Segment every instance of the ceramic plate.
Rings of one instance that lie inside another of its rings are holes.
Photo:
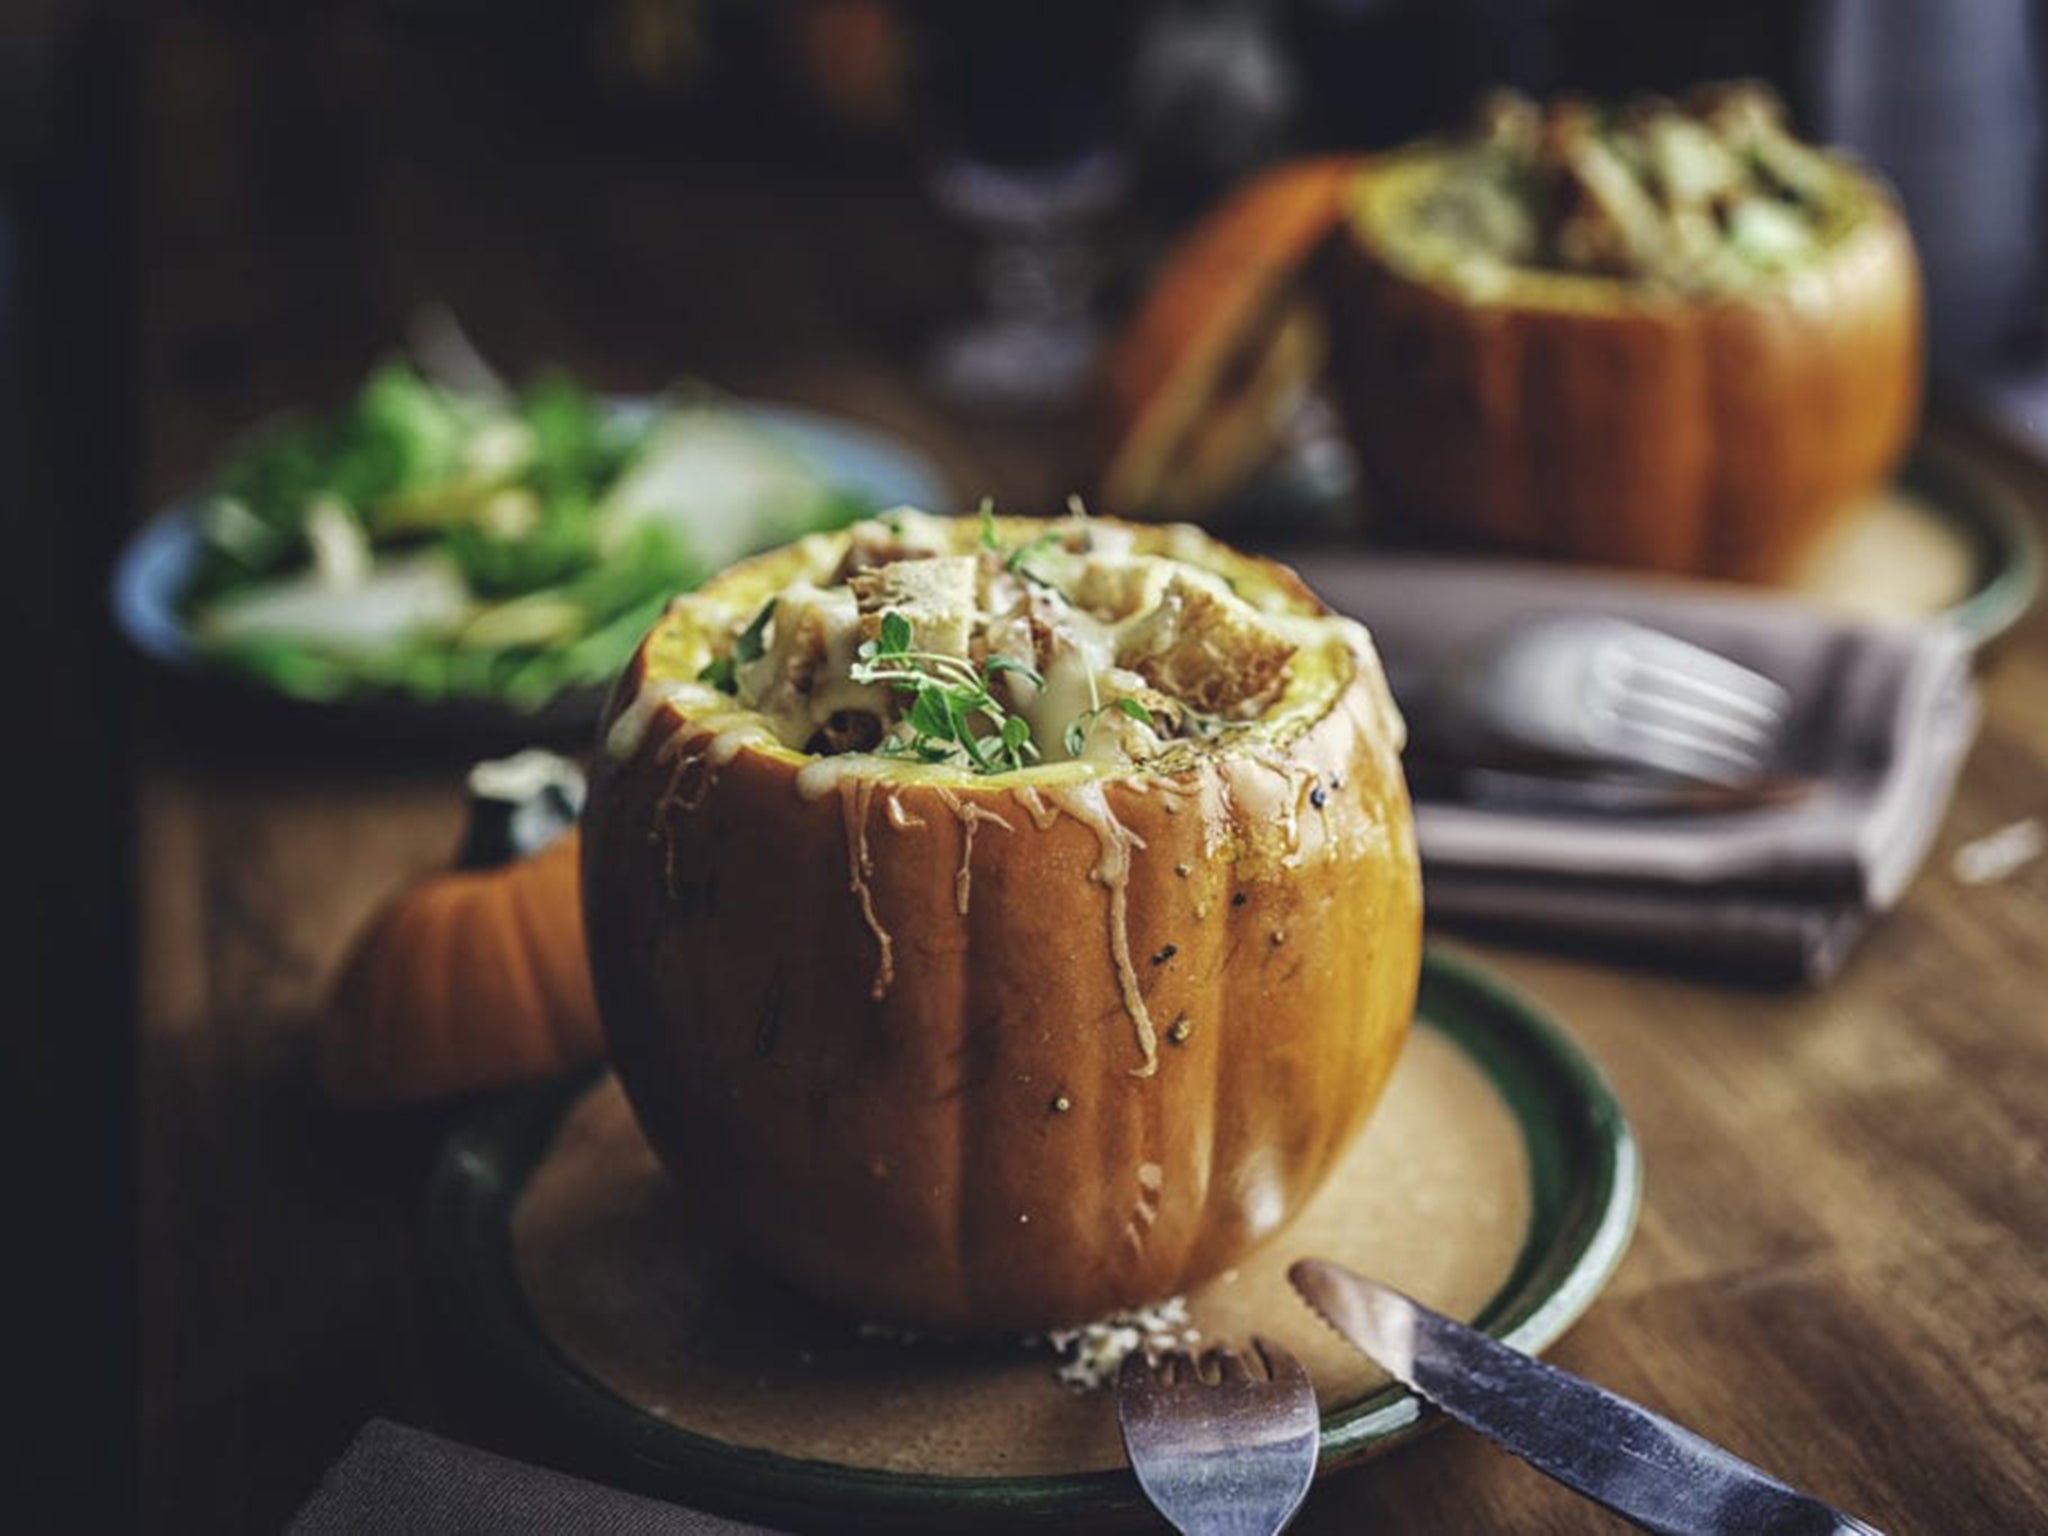
[[[117,626],[144,656],[177,674],[271,702],[309,724],[353,729],[364,726],[453,739],[528,739],[590,732],[602,704],[602,689],[569,689],[540,710],[526,713],[492,700],[459,698],[431,703],[380,695],[314,703],[284,696],[243,675],[211,667],[194,645],[176,603],[200,548],[193,504],[182,501],[154,515],[129,541],[116,566],[110,588]],[[735,408],[749,420],[792,441],[828,480],[884,507],[903,505],[943,508],[952,500],[945,478],[931,461],[908,445],[873,428],[800,408],[746,401]],[[612,402],[623,415],[649,411],[653,402],[628,397]]]
[[[431,1187],[427,1209],[430,1265],[448,1317],[491,1376],[529,1409],[540,1441],[592,1476],[663,1497],[801,1529],[860,1524],[935,1530],[1057,1522],[1103,1526],[1146,1518],[1133,1477],[1102,1450],[1104,1430],[1094,1422],[1090,1452],[1066,1467],[1029,1448],[1035,1428],[1061,1416],[1114,1420],[1106,1393],[1086,1406],[1053,1380],[1050,1358],[967,1348],[917,1358],[871,1343],[818,1344],[818,1326],[786,1356],[830,1375],[829,1349],[853,1362],[820,1387],[777,1371],[761,1341],[734,1343],[759,1317],[716,1333],[697,1319],[697,1342],[665,1336],[653,1311],[643,1331],[603,1340],[641,1304],[594,1298],[641,1286],[661,1304],[703,1310],[683,1236],[663,1235],[672,1272],[649,1280],[630,1267],[657,1268],[629,1234],[638,1217],[590,1172],[580,1193],[551,1172],[589,1141],[580,1109],[610,1087],[585,1073],[515,1099],[447,1144]],[[1545,1349],[1587,1308],[1618,1264],[1634,1225],[1641,1171],[1622,1110],[1596,1070],[1558,1026],[1471,963],[1434,949],[1425,961],[1415,1039],[1360,1145],[1378,1136],[1430,1141],[1432,1156],[1405,1213],[1370,1217],[1418,1232],[1412,1279],[1391,1251],[1374,1268],[1417,1291],[1460,1284],[1459,1244],[1499,1247],[1461,1282],[1485,1281],[1462,1309],[1487,1331],[1530,1353]],[[1324,1401],[1321,1466],[1324,1473],[1384,1450],[1431,1422],[1414,1396],[1353,1359],[1331,1375],[1311,1360]],[[1008,1428],[1025,1469],[999,1473],[930,1472],[871,1450],[929,1440],[933,1462],[949,1457],[944,1424],[917,1425],[920,1403],[957,1402]],[[1305,1241],[1325,1253],[1346,1229],[1317,1212],[1348,1197],[1327,1187],[1291,1229],[1240,1268],[1279,1271]],[[1502,1143],[1488,1152],[1417,1096],[1450,1091],[1485,1093]],[[554,1287],[535,1277],[533,1203],[552,1178],[555,1209],[571,1212]],[[1263,1331],[1313,1344],[1306,1309],[1275,1285],[1250,1320]],[[1507,1231],[1488,1235],[1484,1220],[1483,1165],[1509,1167],[1515,1187],[1495,1205]],[[1196,1315],[1227,1316],[1235,1272],[1195,1295]],[[894,1422],[877,1443],[874,1418]],[[663,1380],[683,1397],[661,1402]]]
[[[1818,547],[1788,588],[1844,613],[1864,618],[1945,616],[1978,648],[2003,634],[2026,612],[2039,591],[2042,561],[2040,539],[2021,496],[1990,458],[1963,440],[1937,431],[1920,439],[1894,485],[1852,513]]]
[[[1919,619],[1945,615],[1978,648],[2004,633],[2027,611],[2039,591],[2043,561],[2040,538],[2023,496],[1992,458],[1963,438],[1937,427],[1920,437],[1893,483],[1848,512],[1780,589],[1850,617]],[[1223,537],[1271,551],[1285,561],[1315,556],[1400,559],[1412,553],[1433,559],[1455,551],[1390,549],[1381,557],[1356,537],[1355,473],[1342,455],[1296,458],[1276,466],[1217,516],[1215,531]],[[1474,562],[1519,558],[1468,551]]]

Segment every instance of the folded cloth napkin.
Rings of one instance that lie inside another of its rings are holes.
[[[1803,787],[1784,799],[1724,808],[1604,812],[1524,803],[1419,799],[1416,825],[1424,869],[1425,909],[1432,921],[1688,964],[1733,979],[1815,982],[1833,975],[1875,915],[1894,903],[1924,859],[1975,731],[1978,713],[1967,642],[1943,622],[1884,624],[1841,619],[1784,598],[1721,586],[1509,564],[1345,552],[1294,556],[1295,567],[1330,604],[1369,626],[1397,689],[1478,652],[1523,623],[1560,614],[1601,613],[1635,621],[1706,647],[1778,681],[1791,695],[1785,738],[1774,772]]]
[[[553,1536],[584,1532],[620,1536],[769,1536],[765,1529],[633,1495],[491,1454],[385,1420],[373,1420],[362,1430],[288,1528],[293,1536]]]

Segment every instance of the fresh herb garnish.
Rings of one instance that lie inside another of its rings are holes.
[[[979,505],[980,531],[979,537],[981,546],[984,550],[999,554],[1001,546],[997,536],[994,519],[994,501],[992,497],[984,496]]]
[[[1013,548],[1004,560],[1005,569],[1011,574],[1040,586],[1054,585],[1026,565],[1026,561],[1059,544],[1061,533],[1049,530],[1029,541]]]
[[[886,738],[878,755],[913,758],[930,764],[963,759],[976,773],[991,774],[1019,770],[1040,755],[1026,720],[1009,712],[991,693],[996,675],[1011,672],[1042,687],[1044,681],[1032,667],[1006,657],[991,656],[979,670],[959,657],[916,650],[912,622],[898,610],[883,612],[876,637],[860,644],[849,675],[857,683],[881,682],[912,697],[902,719],[910,735]]]
[[[1107,709],[1114,708],[1131,720],[1156,729],[1155,717],[1147,706],[1136,698],[1119,697],[1107,704],[1098,704],[1084,712],[1069,724],[1064,735],[1064,743],[1070,757],[1080,758],[1096,721]]]
[[[730,651],[714,659],[699,671],[698,680],[712,685],[729,694],[737,694],[737,667],[757,660],[765,653],[765,632],[776,607],[776,599],[770,598],[736,639]]]

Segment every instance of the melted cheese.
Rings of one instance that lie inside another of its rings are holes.
[[[1049,797],[1054,804],[1095,833],[1101,856],[1090,877],[1108,889],[1108,938],[1126,1012],[1135,1028],[1141,1063],[1131,1071],[1134,1076],[1149,1077],[1158,1070],[1157,1033],[1140,988],[1130,949],[1128,925],[1128,890],[1132,851],[1145,848],[1144,841],[1117,819],[1109,806],[1101,782],[1090,780],[1053,791]]]
[[[893,940],[878,917],[869,883],[874,868],[868,834],[868,820],[875,785],[872,779],[846,779],[839,784],[846,837],[849,887],[856,898],[863,917],[877,945],[877,965],[869,996],[875,1001],[884,999],[894,978]]]
[[[961,825],[963,835],[961,861],[955,879],[955,902],[958,915],[965,917],[970,913],[972,860],[976,832],[980,824],[986,822],[994,824],[1006,832],[1014,830],[1011,823],[998,813],[971,802],[963,801],[949,790],[940,787],[936,793]]]
[[[655,719],[672,706],[684,722],[664,739],[663,758],[674,762],[658,837],[702,802],[721,770],[751,751],[789,762],[800,802],[839,798],[848,893],[876,949],[870,996],[885,998],[895,978],[895,944],[872,881],[878,862],[899,840],[929,834],[930,799],[911,812],[901,792],[925,784],[962,829],[950,903],[963,920],[971,912],[978,839],[987,826],[1006,837],[1043,835],[1065,816],[1089,831],[1098,851],[1087,878],[1103,891],[1102,938],[1135,1042],[1134,1076],[1159,1070],[1158,1035],[1132,954],[1128,887],[1146,842],[1115,815],[1106,787],[1155,796],[1162,813],[1197,817],[1203,857],[1275,870],[1357,849],[1359,839],[1391,835],[1360,817],[1319,815],[1317,786],[1354,769],[1361,755],[1397,751],[1402,729],[1363,627],[1308,608],[1298,590],[1255,566],[1231,567],[1231,580],[1200,566],[1219,554],[1200,533],[1086,526],[1087,547],[1048,549],[1011,571],[1001,558],[978,557],[980,618],[969,655],[998,654],[1041,668],[1043,683],[1006,673],[991,687],[1029,728],[1042,760],[988,779],[958,762],[927,763],[867,750],[815,756],[802,750],[837,711],[869,711],[901,742],[910,728],[894,716],[905,696],[851,680],[866,617],[840,574],[849,568],[849,535],[808,539],[790,551],[742,566],[678,608],[650,640],[650,672],[694,678],[773,599],[763,656],[739,668],[737,697],[699,682],[648,682],[615,718],[605,748],[622,761],[638,753]],[[1181,661],[1240,632],[1287,651],[1284,673],[1253,719],[1198,719],[1188,735],[1176,735],[1180,702],[1153,689],[1129,666],[1161,642],[1181,647]],[[901,533],[866,538],[862,559],[957,557],[975,546],[974,524],[905,513]],[[1116,699],[1147,697],[1176,711],[1155,730],[1118,710]],[[1026,524],[1002,530],[1013,549],[1046,524]],[[1171,601],[1182,621],[1162,639],[1161,607]],[[1068,729],[1084,725],[1079,757],[1066,752]],[[1003,791],[1017,816],[991,807],[987,790]],[[1307,735],[1336,708],[1342,728]]]

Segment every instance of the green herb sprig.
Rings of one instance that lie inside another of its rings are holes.
[[[1040,587],[1054,587],[1053,583],[1029,567],[1026,562],[1038,555],[1061,544],[1066,535],[1061,529],[1051,529],[1005,550],[998,535],[995,520],[994,498],[984,497],[979,505],[980,530],[979,545],[984,552],[1001,557],[1003,568],[1010,574]]]
[[[1107,704],[1098,704],[1085,711],[1069,724],[1064,734],[1064,743],[1069,756],[1078,759],[1083,753],[1089,736],[1097,719],[1108,710],[1113,708],[1132,720],[1156,729],[1156,721],[1150,709],[1137,698],[1120,697]]]
[[[1032,569],[1026,562],[1040,554],[1059,545],[1062,536],[1057,530],[1048,530],[1031,540],[1016,546],[1009,551],[1004,561],[1005,569],[1011,574],[1040,587],[1054,587],[1053,583]]]
[[[1043,687],[1043,678],[1030,666],[999,655],[991,655],[979,670],[958,657],[916,650],[911,621],[896,609],[882,613],[877,637],[860,644],[849,675],[856,683],[883,683],[912,697],[903,717],[910,730],[909,738],[891,737],[878,749],[879,754],[935,763],[964,759],[976,773],[991,774],[1019,770],[1040,756],[1026,720],[1009,712],[991,693],[996,675],[1011,672]]]
[[[776,607],[776,600],[771,597],[736,639],[731,650],[723,655],[716,657],[699,671],[698,680],[712,685],[729,694],[737,694],[737,668],[760,658],[765,652],[765,633]]]

